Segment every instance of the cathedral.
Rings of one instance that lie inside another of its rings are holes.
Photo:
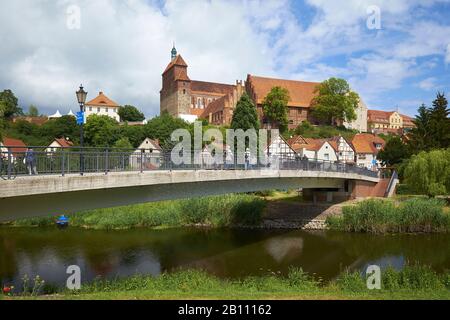
[[[294,129],[306,119],[313,124],[318,122],[311,116],[311,107],[312,101],[316,94],[315,89],[321,83],[278,79],[248,75],[245,82],[237,80],[235,84],[225,84],[192,80],[188,76],[188,65],[174,47],[171,52],[171,60],[162,75],[162,88],[160,92],[160,112],[167,112],[172,115],[183,119],[189,122],[193,122],[197,119],[206,119],[210,124],[219,125],[230,125],[233,113],[237,103],[244,92],[247,92],[257,108],[262,127],[268,122],[263,113],[262,106],[263,100],[273,87],[279,86],[288,90],[290,97],[288,104],[288,129]],[[362,99],[356,111],[357,119],[349,123],[343,123],[348,128],[355,129],[361,132],[367,132],[367,108]]]

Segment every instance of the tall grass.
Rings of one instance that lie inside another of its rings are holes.
[[[450,215],[444,212],[445,201],[434,199],[413,198],[397,204],[391,201],[386,200],[372,199],[361,202],[355,205],[344,207],[342,216],[331,216],[327,218],[326,222],[330,229],[353,232],[385,233],[420,232],[450,232]]]
[[[231,194],[227,195],[181,200],[159,202],[142,204],[130,206],[95,210],[78,213],[70,215],[70,226],[99,229],[122,229],[138,227],[168,227],[185,226],[199,224],[218,227],[231,226],[255,225],[260,223],[265,205],[265,201],[256,196],[241,194]],[[55,224],[55,217],[44,217],[18,220],[12,224],[16,226],[50,226]]]
[[[73,294],[97,293],[127,291],[176,292],[193,294],[200,293],[216,294],[221,293],[246,294],[266,292],[271,293],[329,292],[334,291],[352,293],[372,292],[367,288],[365,275],[358,272],[345,272],[329,283],[324,283],[316,280],[300,268],[291,267],[286,276],[274,275],[246,277],[242,279],[220,279],[205,272],[197,270],[180,271],[172,273],[164,273],[159,276],[135,276],[126,279],[106,280],[97,280],[90,284],[83,285],[80,291]],[[391,268],[384,270],[381,275],[381,291],[388,291],[392,292],[399,291],[447,291],[450,287],[448,280],[450,273],[438,274],[427,267],[415,266],[407,266],[403,270],[397,271]]]

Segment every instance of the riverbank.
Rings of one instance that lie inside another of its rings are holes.
[[[335,230],[349,232],[386,233],[415,233],[450,232],[450,215],[446,207],[446,203],[444,200],[423,198],[413,198],[403,201],[394,201],[390,199],[371,199],[363,201],[353,205],[343,207],[341,215],[334,215],[327,217],[326,224],[330,229]]]
[[[366,283],[366,279],[358,273],[351,273],[345,272],[333,281],[324,284],[297,268],[291,268],[287,276],[283,277],[275,274],[261,277],[249,277],[238,280],[226,280],[217,278],[204,272],[191,270],[164,274],[157,277],[145,276],[135,276],[127,279],[113,280],[101,280],[82,286],[81,290],[74,292],[61,290],[54,294],[36,296],[22,295],[2,297],[8,299],[172,299],[450,299],[450,272],[440,275],[425,267],[414,266],[405,268],[400,271],[389,269],[384,270],[381,275],[381,290],[369,290]]]
[[[122,207],[93,210],[70,215],[70,226],[102,230],[115,230],[137,228],[149,228],[158,229],[178,227],[186,227],[233,228],[237,227],[273,229],[293,229],[322,230],[327,229],[350,232],[385,233],[450,232],[450,212],[444,200],[421,197],[404,197],[393,199],[382,199],[354,200],[341,203],[306,203],[297,191],[268,191],[252,194],[234,194],[190,199],[158,202]],[[9,225],[16,227],[45,227],[55,225],[55,216],[16,220]]]
[[[240,226],[251,226],[258,225],[261,221],[266,202],[261,196],[243,194],[227,194],[227,195],[169,201],[155,202],[129,206],[101,209],[77,213],[70,215],[70,226],[92,229],[115,230],[145,227],[146,228],[161,228],[195,226],[221,227]],[[21,227],[46,227],[55,225],[55,217],[39,217],[18,220],[11,223],[10,226]]]

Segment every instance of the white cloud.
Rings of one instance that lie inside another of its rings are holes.
[[[446,64],[450,64],[450,44],[448,44],[447,47],[446,51],[445,62]]]
[[[431,68],[430,61],[417,62],[417,58],[432,55],[442,55],[450,64],[450,45],[443,35],[450,34],[450,26],[413,18],[413,10],[419,5],[426,8],[439,1],[403,0],[348,0],[342,1],[306,0],[309,10],[314,9],[310,24],[300,24],[292,10],[292,0],[272,1],[263,0],[247,1],[185,1],[169,0],[158,7],[159,1],[137,0],[71,0],[18,0],[0,2],[0,37],[3,45],[0,54],[0,89],[11,87],[23,104],[35,103],[45,111],[52,112],[57,108],[67,111],[76,108],[74,92],[81,81],[86,86],[91,99],[100,89],[117,102],[138,105],[148,116],[159,113],[159,91],[161,87],[161,74],[169,61],[172,40],[189,65],[189,76],[194,79],[233,83],[237,79],[244,79],[247,73],[296,79],[319,81],[332,76],[346,77],[355,89],[367,100],[400,87],[406,79]],[[382,30],[373,32],[366,29],[367,8],[370,4],[380,6],[382,18]],[[81,30],[70,30],[66,28],[67,7],[74,4],[81,7]],[[340,60],[338,64],[330,63],[338,55]],[[400,36],[390,36],[392,31],[399,32]]]
[[[423,80],[418,83],[418,87],[422,89],[427,91],[436,89],[437,87],[437,79],[434,77],[430,77]]]

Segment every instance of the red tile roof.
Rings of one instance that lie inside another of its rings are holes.
[[[188,66],[182,57],[178,54],[176,58],[170,62],[163,73],[164,74],[168,71],[174,66],[176,65],[179,66],[186,67]]]
[[[381,123],[379,122],[389,123],[389,117],[392,115],[393,111],[387,112],[389,111],[373,110],[368,110],[368,122],[370,122]]]
[[[62,138],[58,138],[54,140],[62,147],[71,147],[73,146],[73,142],[69,140]]]
[[[381,144],[383,148],[385,144],[384,140],[378,136],[372,134],[366,133],[362,133],[360,134],[356,134],[352,140],[352,144],[356,153],[363,153],[376,154],[380,151],[375,147],[375,144]]]
[[[4,146],[13,148],[10,148],[11,152],[15,155],[19,153],[23,153],[27,151],[27,148],[25,144],[22,140],[18,139],[11,138],[7,137],[3,137],[2,144]]]
[[[205,110],[204,108],[200,116],[200,118],[207,119],[209,118],[209,114],[213,114],[217,112],[222,111],[225,107],[228,100],[229,102],[229,97],[230,96],[226,95],[216,100],[215,100],[208,104],[208,105]]]
[[[191,90],[192,94],[199,93],[213,93],[223,95],[228,94],[232,94],[235,88],[235,86],[234,85],[218,83],[199,81],[193,80],[191,83]]]
[[[321,139],[305,138],[299,135],[291,138],[287,140],[287,142],[295,152],[299,152],[302,149],[304,149],[312,151],[318,151],[326,141],[327,140]]]
[[[119,105],[115,102],[107,97],[103,92],[99,92],[99,94],[97,97],[86,103],[86,106],[94,106],[113,107],[119,107]]]
[[[253,89],[253,91],[256,95],[256,100],[257,104],[261,104],[272,88],[278,86],[286,89],[289,91],[290,99],[289,106],[298,107],[310,107],[313,99],[316,95],[315,90],[320,83],[278,79],[254,76],[248,74],[247,81]]]

